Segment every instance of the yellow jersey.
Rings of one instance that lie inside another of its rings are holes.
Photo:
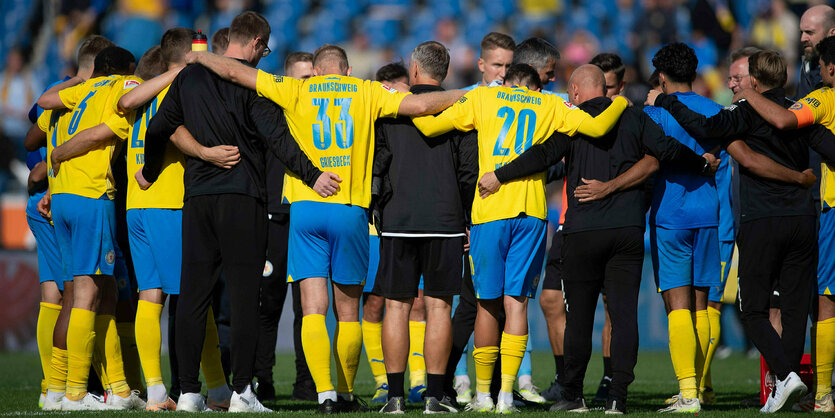
[[[67,110],[58,109],[60,110],[44,110],[38,118],[37,123],[40,129],[47,133],[47,154],[48,182],[51,190],[55,181],[55,176],[52,169],[51,156],[53,150],[61,143],[66,142],[67,130],[72,114]]]
[[[319,169],[336,173],[342,180],[339,191],[331,197],[323,198],[305,184],[297,176],[288,174],[285,181],[284,194],[289,202],[310,201],[356,205],[367,208],[371,198],[371,173],[374,145],[374,123],[378,117],[397,117],[400,103],[407,94],[398,92],[379,83],[340,75],[318,76],[303,80],[273,75],[259,70],[256,85],[258,94],[274,102],[284,109],[289,129],[303,151]]]
[[[95,199],[104,198],[113,199],[115,191],[110,164],[116,141],[109,141],[81,155],[72,158],[62,163],[52,185],[51,194],[67,193]],[[78,85],[61,90],[59,96],[65,107],[70,110],[71,116],[65,135],[57,135],[56,147],[70,140],[79,132],[98,125],[109,118],[114,112],[112,97],[125,84],[123,76],[104,76],[90,79]]]
[[[149,189],[143,190],[139,187],[134,174],[144,166],[144,148],[146,132],[151,119],[156,113],[170,87],[166,86],[155,98],[138,109],[127,113],[124,117],[114,114],[106,123],[114,133],[122,139],[127,141],[127,175],[128,179],[127,202],[127,210],[152,208],[163,209],[182,209],[184,193],[184,181],[183,181],[185,157],[173,143],[168,142],[164,157],[163,168],[158,178]]]
[[[792,106],[788,109],[796,116],[798,123],[798,128],[800,128],[814,124],[821,124],[835,134],[835,90],[824,86],[823,88],[813,91],[803,98],[799,100]],[[823,208],[831,208],[835,207],[835,172],[831,171],[825,163],[821,164],[820,194]]]
[[[586,120],[592,120],[591,116],[555,95],[542,94],[523,87],[476,87],[439,115],[414,118],[413,122],[423,133],[429,135],[454,129],[461,131],[478,130],[478,144],[479,177],[512,161],[532,146],[545,141],[556,131],[572,136]],[[546,219],[545,176],[544,172],[503,184],[497,193],[481,199],[476,192],[472,210],[472,223],[477,224],[516,217],[522,214],[542,219]],[[625,102],[617,105],[625,107]]]

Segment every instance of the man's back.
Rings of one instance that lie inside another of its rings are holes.
[[[719,203],[714,179],[689,173],[670,165],[662,165],[655,179],[653,200],[651,210],[650,219],[653,224],[670,229],[687,229],[718,226]],[[700,155],[710,151],[719,146],[718,141],[698,141],[687,133],[666,110],[648,105],[644,110],[651,118],[663,128],[665,134],[674,138]],[[675,93],[676,97],[690,109],[709,117],[719,112],[723,107],[708,99],[693,93]]]
[[[371,196],[371,169],[374,144],[374,122],[378,117],[396,117],[400,103],[405,95],[378,83],[340,75],[317,76],[304,80],[272,75],[259,70],[257,85],[258,94],[271,100],[284,109],[290,132],[304,152],[320,169],[334,172],[342,178],[340,190],[331,197],[322,198],[295,176],[290,176],[285,184],[284,195],[290,202],[303,201],[312,201],[356,205],[368,208]]]

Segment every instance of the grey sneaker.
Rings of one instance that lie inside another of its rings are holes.
[[[405,401],[404,397],[394,397],[389,399],[385,404],[379,411],[380,413],[389,414],[405,414]]]
[[[424,414],[451,413],[457,413],[458,409],[454,405],[450,397],[445,395],[440,401],[437,397],[426,396],[424,400],[425,401]]]

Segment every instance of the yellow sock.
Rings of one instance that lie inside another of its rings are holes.
[[[486,347],[482,347],[474,348],[472,354],[474,359],[476,380],[476,391],[482,393],[490,393],[490,384],[492,379],[494,367],[499,354],[499,347],[493,346],[488,346]]]
[[[721,331],[721,312],[713,307],[708,307],[707,310],[708,319],[710,324],[710,337],[703,375],[702,381],[700,384],[700,390],[707,387],[712,389],[711,368],[711,364],[715,351],[719,344]]]
[[[107,375],[112,392],[122,397],[130,396],[130,388],[127,384],[125,374],[120,340],[116,326],[114,315],[98,315],[95,319],[95,329],[98,336],[96,345],[102,340]]]
[[[501,359],[501,391],[507,393],[513,393],[513,389],[520,366],[526,350],[528,335],[514,335],[503,333],[500,345]]]
[[[96,316],[94,312],[82,309],[73,308],[70,315],[67,336],[67,353],[68,361],[66,395],[70,400],[78,400],[86,395],[88,378],[96,336],[94,329]]]
[[[207,385],[207,389],[213,389],[227,384],[222,364],[219,338],[217,326],[214,317],[212,308],[210,306],[206,318],[206,327],[201,358],[201,366]]]
[[[318,393],[335,390],[334,389],[331,379],[331,362],[330,341],[324,315],[313,314],[303,316],[302,323],[301,339],[306,361]]]
[[[704,372],[707,367],[707,353],[709,349],[710,337],[710,324],[707,310],[700,310],[695,312],[694,316],[694,320],[697,342],[697,346],[695,361],[696,381],[699,388],[703,388],[703,382]]]
[[[371,371],[377,386],[387,382],[385,364],[383,360],[382,341],[382,323],[376,323],[363,320],[362,325],[362,333],[363,343],[366,353]]]
[[[145,378],[146,385],[150,386],[158,384],[163,384],[160,355],[161,347],[161,333],[160,318],[163,307],[163,305],[141,300],[139,300],[137,305],[136,314],[135,340],[142,368]]]
[[[36,328],[36,334],[38,349],[41,361],[43,376],[44,377],[41,384],[41,393],[45,394],[48,388],[48,384],[51,367],[52,351],[52,344],[54,328],[58,318],[61,309],[60,305],[43,302],[41,301]]]
[[[145,392],[142,379],[141,366],[135,337],[134,322],[116,322],[117,333],[119,337],[124,365],[124,371],[129,388]]]
[[[353,385],[358,367],[362,342],[362,330],[359,322],[337,322],[337,327],[334,340],[334,350],[337,367],[337,393],[353,393]]]
[[[414,321],[409,321],[410,353],[408,362],[409,368],[410,388],[426,385],[426,368],[424,356],[424,343],[426,326],[426,322]]]
[[[48,390],[55,392],[65,392],[67,383],[67,373],[68,363],[67,350],[56,347],[53,346],[50,364],[50,371],[48,385]]]
[[[673,310],[668,316],[669,344],[670,352],[673,365],[679,383],[680,391],[683,397],[687,399],[696,398],[698,395],[695,368],[695,360],[697,348],[696,334],[694,329],[692,315],[688,309]]]
[[[817,339],[815,364],[816,386],[816,399],[820,399],[831,391],[831,382],[833,370],[833,362],[835,362],[835,318],[816,322],[816,333]]]
[[[106,368],[107,368],[106,359],[103,350],[103,345],[99,346],[98,341],[94,346],[92,361],[92,366],[102,385],[105,390],[111,390],[110,383],[107,375]]]

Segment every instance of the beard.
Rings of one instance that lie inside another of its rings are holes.
[[[814,47],[807,49],[804,46],[803,55],[807,62],[811,62],[813,63],[818,61],[819,57]]]

